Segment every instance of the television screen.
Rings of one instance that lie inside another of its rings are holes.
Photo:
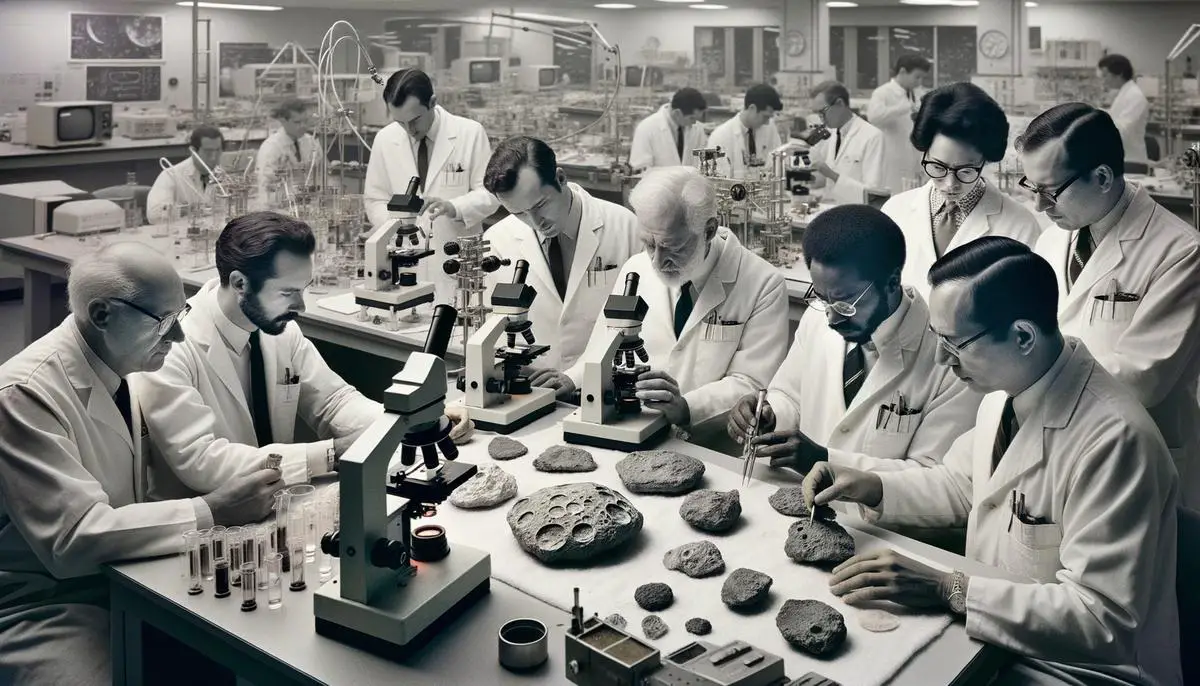
[[[553,68],[543,68],[539,70],[538,75],[539,87],[545,88],[554,86],[557,82],[557,69]]]
[[[627,66],[625,69],[625,87],[641,87],[642,74],[643,68],[638,66]]]
[[[469,68],[469,83],[474,84],[480,84],[495,83],[500,80],[499,66],[498,62],[489,60],[485,61],[471,61]]]
[[[68,107],[61,109],[58,114],[57,138],[62,142],[84,141],[92,138],[95,134],[95,110],[90,107]]]
[[[662,85],[664,77],[663,73],[660,68],[654,67],[631,66],[626,68],[625,73],[625,87],[650,87]],[[643,80],[643,69],[646,72]]]

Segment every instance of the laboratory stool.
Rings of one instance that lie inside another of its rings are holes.
[[[1177,594],[1180,629],[1180,642],[1184,684],[1200,684],[1200,638],[1200,583],[1196,583],[1200,576],[1200,512],[1181,506],[1178,513]]]

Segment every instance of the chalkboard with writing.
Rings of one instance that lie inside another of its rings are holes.
[[[101,66],[89,65],[86,69],[86,97],[90,100],[121,102],[161,101],[162,97],[161,66]]]

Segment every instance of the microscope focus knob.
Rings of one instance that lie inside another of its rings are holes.
[[[444,244],[443,249],[444,253],[448,255],[457,255],[460,253],[461,249],[458,243],[454,242],[448,242]]]
[[[340,532],[335,530],[324,534],[321,539],[321,549],[323,553],[335,557],[339,557],[340,541]]]
[[[383,567],[395,570],[405,567],[409,564],[409,552],[400,541],[379,538],[372,549],[370,560],[371,564],[377,567]]]
[[[491,378],[486,380],[485,385],[485,390],[490,393],[504,393],[504,385],[502,379]]]
[[[502,266],[506,266],[511,265],[511,259],[503,259],[490,255],[480,259],[480,269],[486,273],[491,273],[496,271]]]
[[[459,376],[456,381],[456,386],[459,391],[465,392],[466,388],[466,380],[465,376]]]
[[[443,262],[442,268],[444,273],[448,275],[453,275],[459,272],[461,268],[460,262],[454,259],[450,259]]]

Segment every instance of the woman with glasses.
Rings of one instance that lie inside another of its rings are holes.
[[[904,231],[908,256],[901,281],[928,297],[927,272],[934,262],[951,249],[980,237],[998,235],[1012,238],[1032,246],[1041,232],[1035,216],[1030,211],[984,180],[983,171],[987,164],[1002,161],[1006,151],[1009,127],[1004,113],[998,104],[981,89],[969,83],[957,83],[935,89],[923,97],[910,140],[922,155],[921,166],[929,180],[924,186],[894,196],[882,208]]]

